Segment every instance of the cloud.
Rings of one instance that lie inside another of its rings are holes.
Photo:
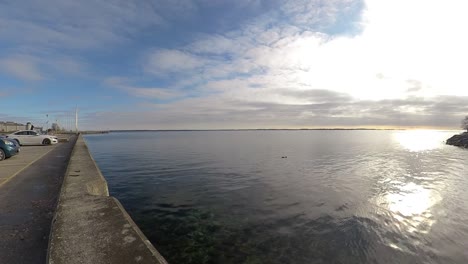
[[[429,125],[444,126],[456,120],[466,109],[468,89],[463,65],[468,61],[468,40],[459,32],[464,32],[466,3],[459,1],[450,1],[443,5],[436,2],[416,1],[303,0],[287,1],[245,0],[228,2],[201,0],[175,1],[163,0],[130,2],[121,0],[80,2],[52,0],[41,2],[29,0],[5,2],[0,10],[0,39],[7,48],[0,51],[2,72],[23,80],[36,81],[62,76],[87,73],[110,87],[123,93],[115,95],[126,102],[138,102],[133,112],[121,114],[122,123],[103,112],[94,117],[111,127],[123,123],[142,128],[150,123],[141,120],[151,120],[165,128],[280,127],[368,125]],[[127,78],[104,78],[108,76],[121,74]]]
[[[429,3],[430,12],[421,11],[417,4],[409,4],[397,21],[393,17],[401,8],[402,2],[377,5],[373,2],[365,3],[357,1],[296,1],[279,5],[279,9],[246,21],[242,27],[222,33],[200,34],[192,42],[170,49],[155,49],[148,57],[144,70],[158,80],[163,79],[167,81],[167,87],[176,87],[183,94],[187,89],[195,93],[195,98],[179,97],[169,104],[142,103],[143,110],[139,114],[150,117],[157,109],[158,116],[155,122],[167,128],[200,128],[205,125],[212,128],[228,127],[232,128],[326,126],[453,126],[466,109],[468,91],[459,89],[466,83],[459,67],[447,67],[466,57],[467,53],[459,42],[449,43],[438,38],[440,33],[449,39],[459,39],[457,32],[439,32],[420,30],[428,28],[441,28],[447,21],[434,21],[430,13],[438,7]],[[421,19],[413,23],[415,16]],[[286,17],[279,21],[278,16]],[[440,12],[447,12],[444,7]],[[462,15],[455,11],[455,16]]]
[[[468,59],[468,52],[456,41],[449,45],[438,46],[442,43],[433,31],[418,31],[413,22],[415,15],[421,15],[417,4],[411,4],[397,21],[392,18],[401,6],[402,2],[377,5],[372,1],[364,10],[365,4],[360,1],[295,1],[278,6],[281,12],[288,15],[288,19],[273,20],[267,15],[247,21],[245,27],[220,34],[211,34],[199,35],[197,39],[187,45],[158,53],[144,69],[158,77],[168,77],[175,80],[183,78],[185,82],[191,84],[193,89],[225,93],[246,100],[269,100],[276,103],[282,100],[286,103],[292,103],[292,97],[275,94],[274,90],[279,89],[301,92],[312,90],[328,90],[348,94],[359,100],[376,100],[404,98],[409,93],[414,96],[461,95],[468,95],[468,90],[461,90],[462,83],[466,83],[459,67],[445,67]],[[329,33],[324,29],[339,22],[344,23],[359,24],[363,28],[354,35]],[[426,22],[435,28],[440,28],[446,21],[434,22],[428,11],[420,16],[425,22],[417,20],[416,24],[422,28]],[[296,98],[296,103],[303,103],[305,98]],[[435,11],[438,7],[431,4],[429,9]],[[454,56],[446,56],[448,51]],[[451,38],[460,36],[454,33]],[[269,13],[274,17],[276,12]]]
[[[307,30],[313,29],[319,31],[327,33],[348,33],[351,31],[358,31],[362,28],[359,22],[361,14],[364,7],[364,1],[353,1],[339,0],[321,1],[297,0],[295,1],[289,1],[280,7],[283,16],[289,18],[290,23]]]
[[[192,18],[198,11],[198,5],[196,1],[178,0],[158,0],[152,1],[153,3],[152,5],[156,12],[167,20],[188,19]]]
[[[20,80],[34,82],[55,79],[65,76],[75,76],[88,77],[91,75],[88,71],[88,67],[86,63],[76,58],[68,56],[64,56],[57,54],[42,54],[38,56],[18,53],[0,59],[0,71],[8,75]]]
[[[125,90],[130,94],[132,94],[138,97],[148,98],[167,99],[173,98],[181,95],[179,93],[173,91],[169,91],[164,89],[156,88],[145,88],[133,87],[129,87]]]
[[[295,5],[287,4],[280,4],[280,8],[290,19],[279,17],[277,11],[268,12],[258,18],[248,20],[243,27],[220,34],[198,34],[197,39],[185,46],[175,49],[157,49],[148,55],[148,61],[144,67],[146,72],[151,73],[159,77],[179,72],[194,74],[203,73],[206,78],[212,77],[216,78],[239,73],[244,74],[264,68],[296,68],[309,66],[311,57],[305,56],[304,52],[320,45],[328,39],[328,35],[320,32],[323,25],[333,22],[326,22],[321,19],[325,16],[332,18],[338,15],[338,11],[350,5],[354,5],[354,1],[338,1],[322,6],[322,1],[295,1]],[[310,23],[305,27],[306,22],[298,22],[293,19],[306,13],[318,23]],[[275,21],[271,21],[271,17],[275,17]],[[358,16],[351,18],[358,20]],[[359,15],[359,9],[355,12]],[[296,27],[300,24],[302,28]]]
[[[416,80],[407,80],[409,87],[407,90],[408,93],[414,92],[418,92],[422,90],[420,89],[423,89],[422,84],[420,81]]]
[[[65,74],[82,76],[86,74],[87,75],[91,75],[88,71],[89,66],[88,63],[82,61],[81,59],[77,58],[63,56],[61,57],[53,57],[43,63],[47,63],[49,67],[53,68],[53,70],[58,71]]]
[[[27,56],[23,56],[17,55],[18,56],[7,57],[9,58],[0,59],[0,70],[6,73],[14,76],[20,79],[25,80],[32,81],[36,81],[44,79],[43,75],[40,71],[37,66],[37,62],[35,58]]]
[[[148,55],[147,62],[145,69],[146,71],[155,75],[159,76],[172,73],[178,73],[183,74],[187,72],[192,73],[192,71],[196,71],[207,64],[209,60],[203,58],[195,55],[178,50],[160,49],[152,52]]]
[[[249,41],[241,38],[240,37],[233,39],[233,37],[228,37],[218,34],[212,35],[199,35],[197,40],[196,40],[188,45],[187,49],[196,54],[219,55],[225,55],[223,54],[234,55],[239,54],[246,50],[251,44]]]
[[[437,97],[429,99],[418,97],[394,100],[364,101],[358,101],[344,95],[325,92],[318,92],[322,98],[321,102],[298,105],[283,104],[263,102],[247,102],[217,95],[201,98],[190,98],[170,104],[145,104],[144,108],[129,112],[115,114],[103,112],[98,113],[89,121],[88,125],[108,127],[115,129],[122,128],[122,124],[126,124],[136,129],[207,129],[266,128],[365,127],[399,127],[403,128],[420,127],[433,127],[444,128],[457,126],[460,120],[468,110],[468,97]]]
[[[148,99],[157,99],[164,100],[176,98],[183,95],[178,91],[154,87],[139,87],[133,86],[128,84],[129,80],[125,78],[117,77],[111,77],[104,80],[104,84],[108,86],[117,88],[123,91],[132,96]]]
[[[41,1],[27,0],[25,1],[17,1],[3,2],[0,11],[0,38],[6,43],[25,45],[39,45],[61,50],[104,47],[105,44],[115,44],[130,39],[133,34],[149,26],[164,24],[163,20],[155,11],[153,6],[146,1],[131,2],[118,0],[106,1],[96,1],[88,0],[77,2],[69,0],[51,0]]]
[[[236,1],[174,0],[135,1],[115,0],[105,1],[85,0],[78,2],[70,0],[46,0],[42,1],[26,0],[24,1],[9,1],[0,3],[0,39],[11,45],[34,47],[39,46],[59,50],[107,49],[107,47],[132,43],[140,37],[150,32],[154,34],[168,34],[167,39],[177,34],[187,35],[194,33],[194,26],[203,26],[206,31],[209,27],[211,31],[228,28],[232,29],[232,25],[240,26],[247,16],[253,16],[271,8],[271,1]],[[149,40],[153,43],[155,38],[150,37]]]

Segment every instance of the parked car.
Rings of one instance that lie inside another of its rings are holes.
[[[31,130],[21,130],[8,135],[7,136],[8,139],[14,140],[18,142],[18,144],[23,145],[41,145],[39,144],[46,145],[54,144],[58,143],[58,141],[57,137],[49,135],[43,135]]]
[[[19,153],[20,151],[20,146],[15,141],[5,138],[1,137],[3,138],[0,138],[0,161],[5,160],[3,159],[9,158]]]

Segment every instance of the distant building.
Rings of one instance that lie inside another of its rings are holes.
[[[59,131],[60,129],[60,125],[59,127],[58,123],[52,123],[51,129],[54,131]]]
[[[1,121],[0,122],[0,132],[12,132],[20,130],[24,130],[26,129],[26,125],[10,121],[5,121],[7,122]]]

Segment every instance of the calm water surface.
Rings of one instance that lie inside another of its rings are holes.
[[[444,140],[455,133],[439,131],[217,131],[199,132],[136,132],[86,136],[86,140],[95,159],[108,181],[111,194],[119,199],[146,235],[170,263],[429,263],[468,263],[468,150],[444,145]]]

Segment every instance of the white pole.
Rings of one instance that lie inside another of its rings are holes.
[[[75,130],[77,134],[78,132],[78,109],[76,106],[75,117]]]

